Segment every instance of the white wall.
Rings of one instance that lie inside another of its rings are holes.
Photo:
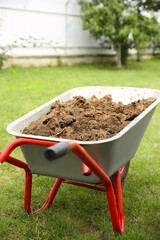
[[[26,56],[59,55],[73,55],[94,54],[98,54],[113,53],[112,51],[108,51],[100,47],[99,42],[90,37],[88,31],[84,31],[80,23],[81,20],[80,15],[80,8],[76,0],[8,0],[0,0],[0,45],[12,44],[14,40],[18,40],[21,38],[28,38],[31,36],[39,39],[44,38],[43,42],[53,41],[54,48],[45,47],[37,48],[22,48],[11,50],[15,56]]]

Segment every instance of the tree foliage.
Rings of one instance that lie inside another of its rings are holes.
[[[138,0],[136,1],[141,8],[141,10],[151,11],[158,12],[160,9],[160,1],[158,0]]]
[[[153,37],[157,36],[159,26],[155,17],[153,16],[148,17],[143,14],[144,10],[146,11],[148,9],[150,11],[158,8],[158,4],[156,5],[153,0],[150,1],[146,0],[134,0],[136,1],[124,0],[80,0],[79,3],[81,7],[82,19],[82,24],[84,29],[88,29],[92,37],[98,40],[99,39],[103,44],[108,43],[112,43],[111,44],[117,52],[117,68],[121,68],[121,62],[125,63],[127,58],[129,48],[136,48],[139,54],[143,48],[149,46],[149,42],[151,42]]]
[[[88,29],[90,33],[95,39],[100,39],[104,44],[106,40],[110,40],[114,48],[116,49],[117,53],[117,68],[121,68],[121,44],[124,42],[128,42],[129,40],[129,36],[130,32],[134,25],[133,22],[134,24],[133,17],[135,16],[130,13],[129,15],[127,10],[128,10],[131,4],[127,1],[121,0],[95,0],[91,1],[87,0],[80,0],[79,3],[81,6],[82,18],[82,22],[84,29]]]
[[[136,24],[133,33],[134,44],[133,46],[137,51],[137,60],[140,60],[141,53],[146,49],[150,48],[153,46],[153,42],[157,39],[157,34],[158,36],[160,27],[158,23],[154,13],[158,10],[160,6],[160,2],[158,3],[157,1],[151,0],[138,0],[134,1],[134,8],[135,14],[137,18]],[[147,14],[151,16],[149,17],[143,14]]]

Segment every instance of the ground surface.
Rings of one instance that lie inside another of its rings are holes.
[[[158,240],[160,235],[159,221],[160,217],[158,209],[160,192],[159,166],[160,156],[160,106],[158,106],[154,114],[150,124],[142,140],[138,150],[131,163],[128,175],[123,186],[123,194],[125,221],[125,232],[121,235],[113,233],[109,212],[106,194],[102,192],[98,192],[69,185],[62,185],[51,208],[38,215],[33,215],[29,216],[24,212],[23,205],[24,183],[24,171],[6,163],[0,165],[0,239],[4,240],[13,239],[43,239],[50,240],[54,239],[58,240],[62,239],[67,240],[113,240],[118,239],[153,240]],[[24,69],[15,67],[0,71],[0,108],[1,112],[0,117],[0,151],[15,138],[8,134],[5,129],[8,124],[16,119],[69,89],[86,85],[143,87],[160,89],[160,60],[146,60],[141,63],[129,62],[128,68],[121,71],[116,71],[114,65],[110,64],[82,65],[70,67],[59,67],[33,68]],[[33,176],[33,183],[32,206],[33,210],[38,208],[44,203],[55,180],[56,179],[40,176],[42,177]],[[24,159],[19,149],[11,155],[20,159]]]

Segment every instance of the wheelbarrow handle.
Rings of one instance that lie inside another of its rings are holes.
[[[57,159],[63,156],[69,152],[71,151],[71,146],[69,142],[61,142],[47,148],[44,153],[45,158],[50,161]],[[86,176],[90,176],[91,174],[91,169],[86,165],[82,162],[83,175]]]
[[[63,156],[70,151],[71,151],[71,148],[69,143],[67,142],[60,142],[62,143],[57,143],[57,144],[47,148],[47,149],[44,153],[45,156],[47,160],[51,161]]]

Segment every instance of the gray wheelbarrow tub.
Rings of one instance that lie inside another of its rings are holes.
[[[93,95],[100,98],[107,94],[111,94],[113,101],[118,102],[120,101],[127,104],[135,100],[151,97],[158,99],[153,103],[143,112],[115,136],[104,140],[96,141],[75,141],[83,146],[88,153],[105,172],[110,178],[116,171],[133,158],[136,152],[157,105],[160,101],[160,90],[139,88],[117,87],[104,87],[98,86],[94,87],[90,86],[91,87],[84,87],[72,89],[62,94],[34,110],[8,125],[7,132],[13,135],[17,138],[27,138],[47,140],[47,141],[62,142],[67,141],[67,139],[63,139],[39,136],[29,135],[22,134],[22,130],[32,122],[38,119],[42,114],[46,114],[50,109],[50,107],[54,104],[56,100],[62,101],[66,101],[76,96],[80,95],[86,98],[89,98]],[[100,179],[93,173],[89,176],[83,176],[82,171],[82,162],[72,152],[54,161],[47,161],[44,156],[44,153],[47,147],[35,145],[27,144],[21,147],[24,156],[28,166],[32,172],[35,174],[48,176],[71,180],[88,183],[100,183]]]

